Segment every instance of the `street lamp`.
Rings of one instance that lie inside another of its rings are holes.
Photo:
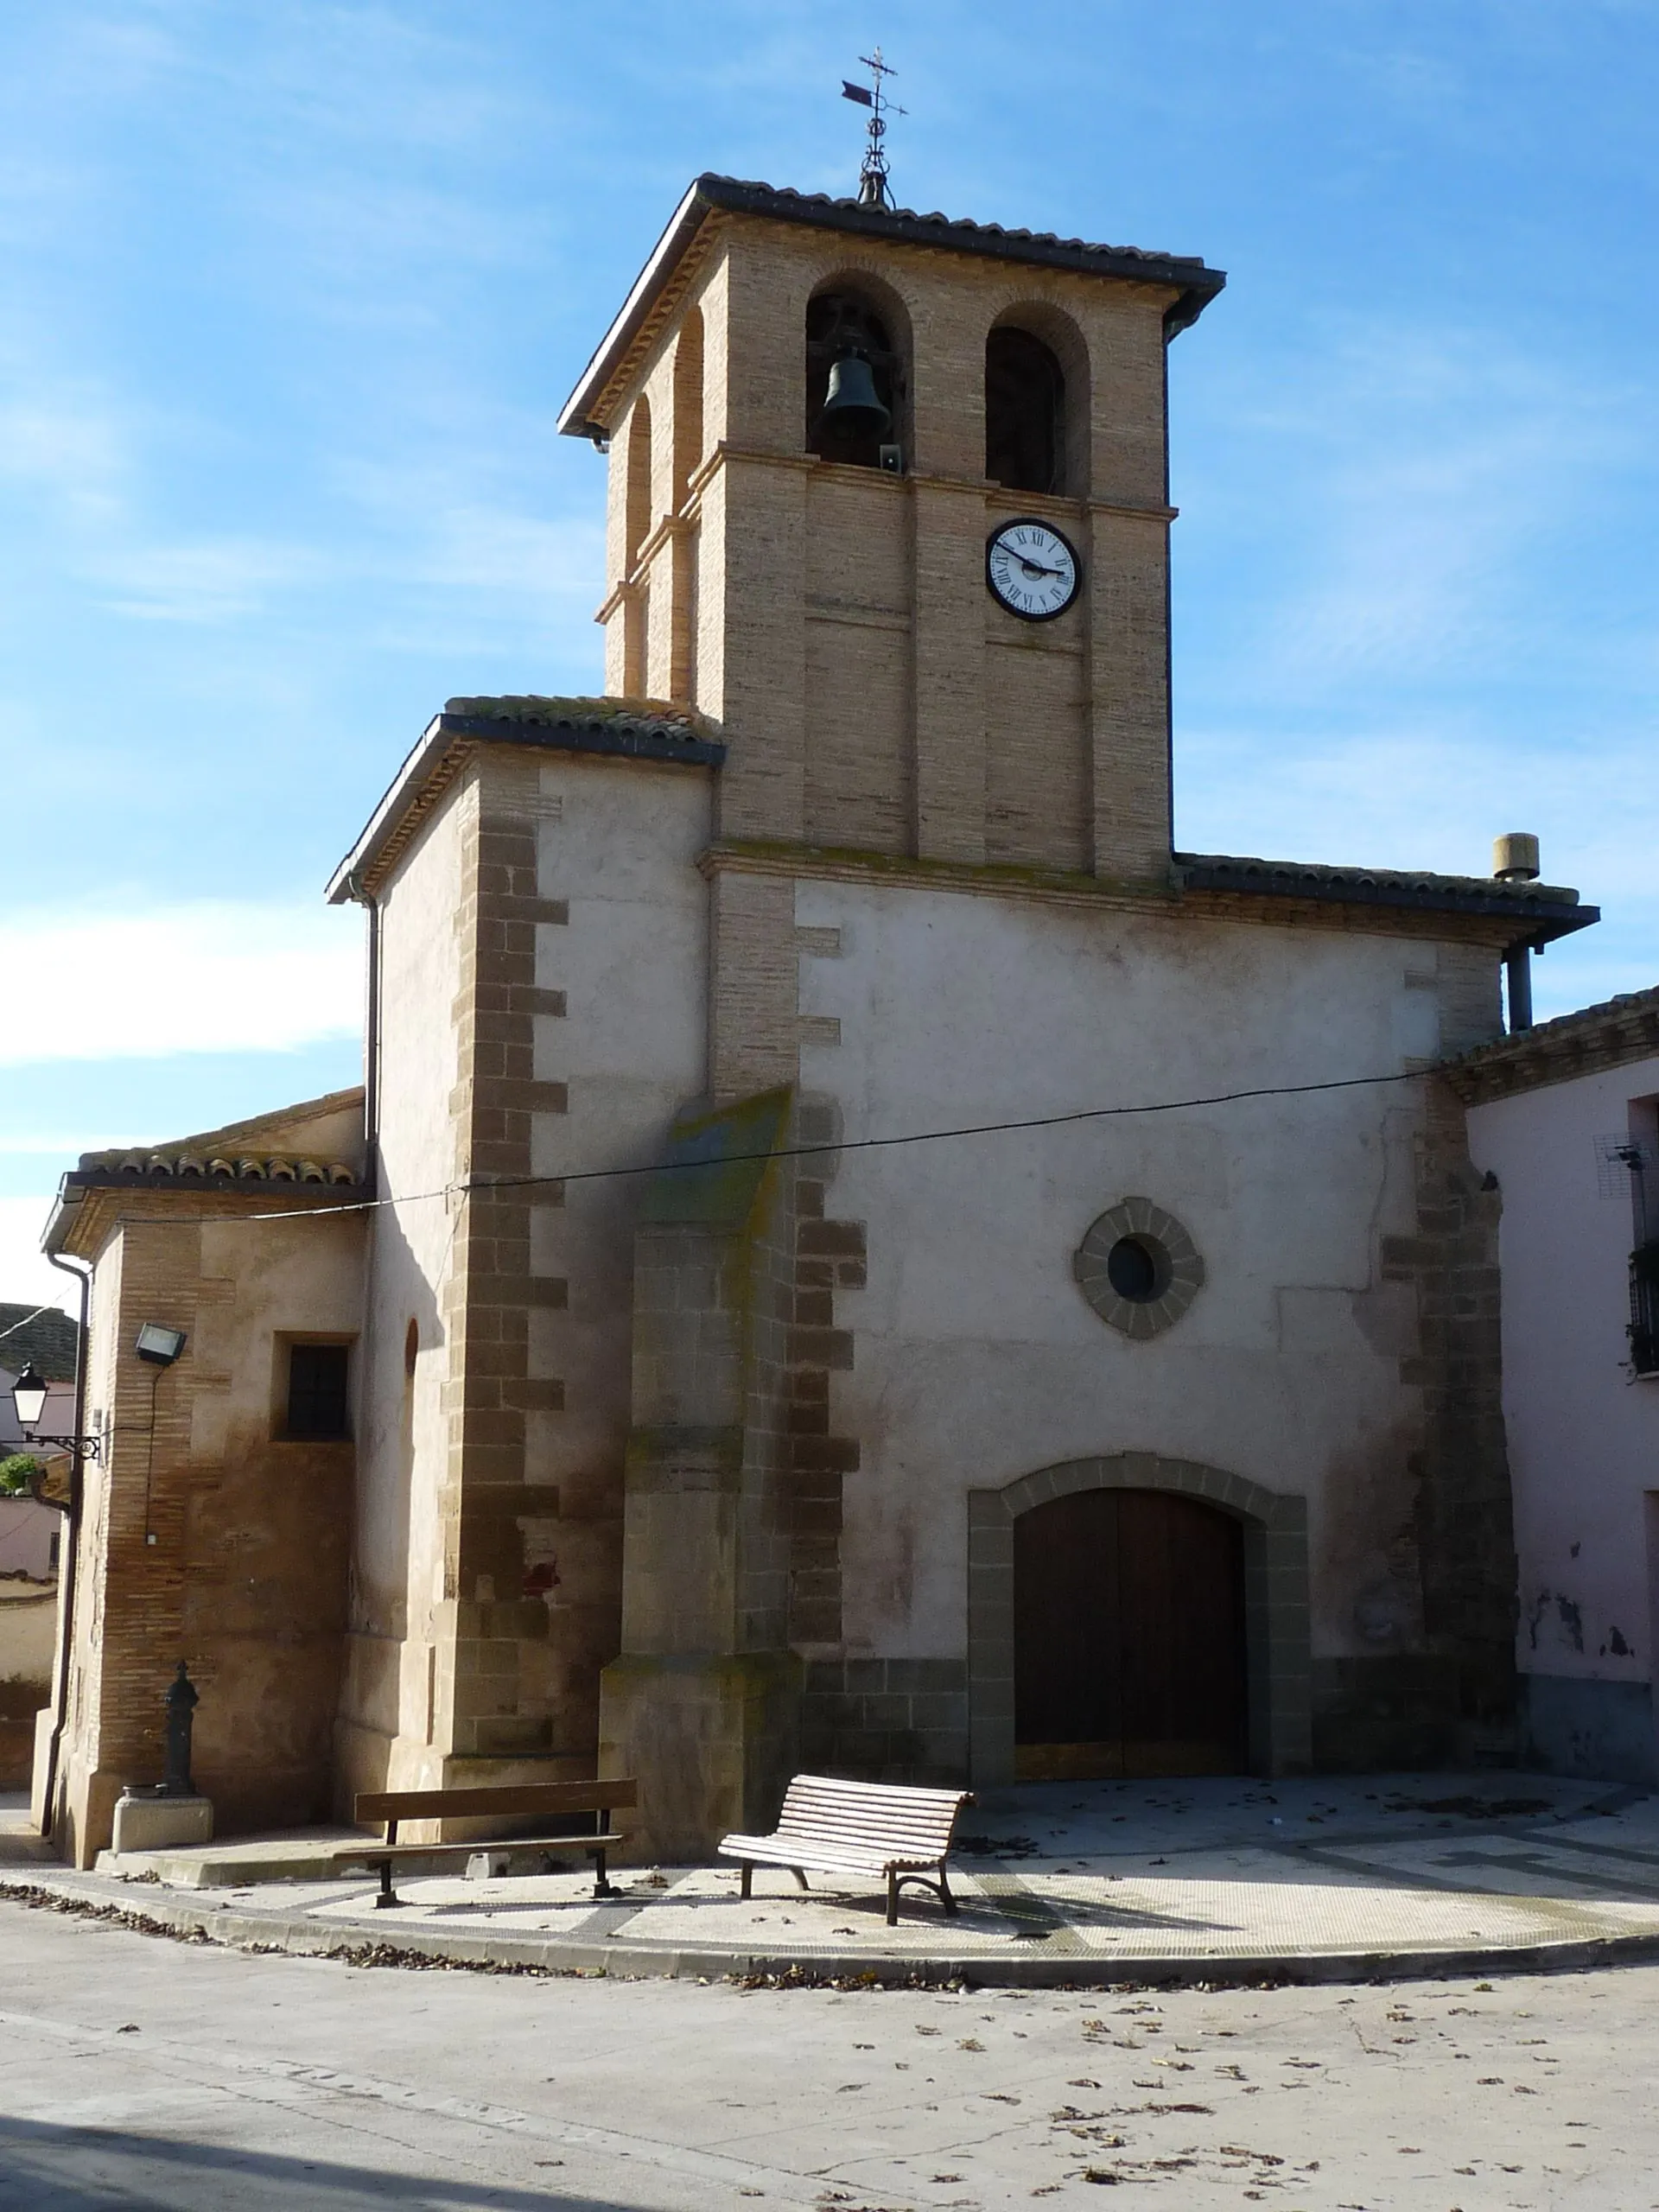
[[[20,1427],[26,1432],[34,1428],[41,1418],[48,1392],[48,1384],[35,1368],[31,1360],[14,1383],[12,1393],[16,1417]]]
[[[11,1394],[18,1425],[23,1434],[24,1444],[53,1446],[67,1452],[74,1460],[101,1459],[101,1439],[96,1436],[83,1437],[35,1433],[35,1428],[43,1414],[48,1394],[48,1382],[41,1376],[30,1360],[15,1382]]]

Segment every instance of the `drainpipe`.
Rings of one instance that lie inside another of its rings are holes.
[[[1530,969],[1530,947],[1528,942],[1521,941],[1509,947],[1504,955],[1509,1032],[1512,1034],[1529,1030],[1533,1025]]]
[[[378,1152],[380,1043],[379,1033],[381,982],[380,912],[378,903],[364,887],[360,872],[353,871],[345,882],[348,896],[365,908],[367,918],[367,983],[365,1051],[365,1096],[364,1112],[366,1179],[378,1185]]]
[[[76,1572],[86,1465],[78,1451],[72,1457],[69,1504],[60,1547],[60,1598],[58,1611],[58,1647],[55,1657],[54,1723],[48,1739],[44,1785],[41,1834],[49,1840],[54,1827],[54,1803],[61,1741],[67,1718],[68,1678],[72,1652]],[[71,1274],[79,1286],[79,1317],[71,1433],[78,1438],[84,1436],[90,1300],[92,1270],[90,1263],[83,1268],[54,1252],[45,1255],[56,1268]]]

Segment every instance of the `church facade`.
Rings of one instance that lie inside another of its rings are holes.
[[[48,1238],[92,1274],[86,1418],[109,1442],[83,1477],[65,1698],[42,1724],[36,1788],[83,1862],[105,1841],[115,1791],[147,1774],[159,1691],[181,1653],[200,1686],[198,1778],[231,1821],[273,1826],[346,1811],[354,1789],[628,1771],[641,1777],[642,1853],[675,1859],[768,1819],[793,1768],[948,1781],[1427,1764],[1506,1754],[1515,1713],[1515,1560],[1499,1377],[1499,1196],[1471,1164],[1461,1100],[1435,1070],[1503,1035],[1503,966],[1596,917],[1573,893],[1528,880],[1405,874],[1176,853],[1172,842],[1166,351],[1222,288],[1205,264],[702,177],[690,189],[567,406],[561,426],[609,455],[605,697],[452,699],[410,754],[328,889],[367,911],[372,1002],[365,1090],[140,1154],[91,1156],[68,1178]],[[130,1354],[140,1320],[185,1330],[187,1351],[158,1382]]]

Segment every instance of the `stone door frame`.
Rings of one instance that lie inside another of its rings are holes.
[[[1174,1491],[1217,1508],[1243,1524],[1249,1758],[1252,1770],[1268,1776],[1305,1771],[1311,1766],[1311,1680],[1306,1500],[1301,1494],[1274,1492],[1237,1475],[1205,1465],[1141,1452],[1068,1460],[1023,1476],[1003,1486],[968,1492],[969,1777],[976,1786],[1001,1786],[1014,1780],[1014,1522],[1021,1514],[1060,1497],[1089,1490],[1133,1489]]]

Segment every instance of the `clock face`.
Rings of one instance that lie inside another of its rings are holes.
[[[1033,518],[1017,518],[1000,524],[988,541],[986,562],[987,583],[994,596],[1007,611],[1026,620],[1046,621],[1062,614],[1076,599],[1080,582],[1080,563],[1075,550],[1062,533]]]

